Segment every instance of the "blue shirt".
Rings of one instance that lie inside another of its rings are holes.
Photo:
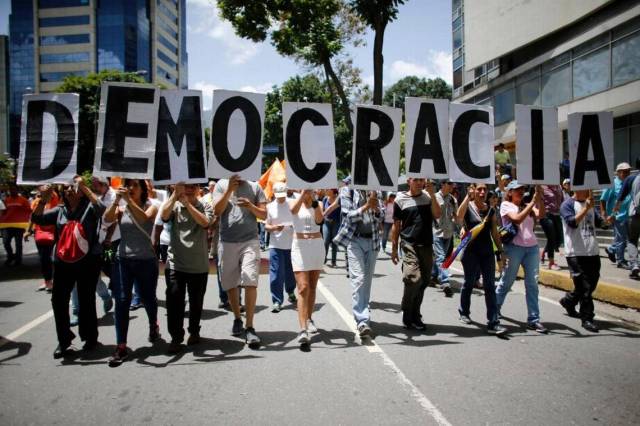
[[[600,201],[605,203],[606,214],[607,216],[611,215],[613,208],[621,193],[623,185],[623,181],[617,177],[615,177],[613,187],[605,190],[601,196]],[[631,199],[631,194],[627,194],[621,203],[620,208],[615,217],[616,221],[623,222],[628,219],[628,210]]]

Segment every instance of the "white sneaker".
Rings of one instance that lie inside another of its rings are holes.
[[[306,323],[306,329],[309,333],[313,334],[317,334],[319,332],[317,327],[312,319],[308,319]]]
[[[310,343],[310,339],[307,331],[306,330],[302,330],[299,335],[298,339],[298,343],[301,345],[306,345]]]

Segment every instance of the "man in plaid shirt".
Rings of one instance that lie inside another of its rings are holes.
[[[360,337],[365,337],[371,335],[369,303],[373,276],[378,252],[380,248],[380,226],[384,218],[384,209],[378,198],[377,191],[370,191],[366,194],[356,190],[343,195],[341,199],[341,208],[344,215],[340,230],[334,239],[335,243],[346,247],[348,262],[349,275],[353,291],[352,303],[354,317]]]

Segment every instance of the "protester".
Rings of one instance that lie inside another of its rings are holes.
[[[263,191],[257,183],[244,180],[235,175],[228,179],[222,179],[216,184],[214,192],[214,214],[220,218],[219,261],[222,287],[227,292],[234,316],[232,335],[239,336],[243,333],[243,326],[240,309],[239,288],[245,288],[246,320],[245,339],[250,348],[259,348],[260,340],[255,331],[253,323],[257,293],[260,259],[260,250],[256,222],[257,218],[266,219],[266,198]]]
[[[284,300],[283,290],[287,292],[290,304],[298,302],[295,295],[296,285],[296,279],[292,267],[291,252],[293,236],[293,219],[288,201],[286,183],[278,182],[273,185],[275,200],[267,205],[267,218],[265,222],[265,230],[270,233],[269,254],[270,265],[269,269],[270,287],[272,303],[272,312],[277,313],[281,311]]]
[[[382,235],[381,252],[386,252],[387,242],[389,238],[391,229],[393,225],[393,217],[394,205],[396,196],[394,192],[390,192],[387,196],[386,200],[384,204],[385,217],[384,218]]]
[[[640,180],[639,175],[630,175],[623,182],[622,188],[614,206],[612,210],[612,214],[618,214],[623,206],[626,197],[630,195],[631,199],[627,210],[629,218],[627,229],[627,246],[629,267],[631,271],[629,275],[630,278],[640,279],[640,265],[638,257],[638,242],[640,235]]]
[[[45,290],[50,293],[53,286],[53,261],[52,257],[55,240],[55,225],[42,226],[35,224],[30,219],[28,228],[24,234],[24,241],[27,242],[30,235],[34,235],[35,244],[38,252],[42,275],[44,282],[38,287],[37,291],[41,291]],[[45,210],[49,210],[55,207],[59,204],[59,197],[54,189],[51,193],[50,199],[45,205]],[[38,187],[38,194],[31,205],[31,209],[35,210],[42,196],[42,192],[48,188],[45,184]]]
[[[339,200],[341,208],[341,228],[345,222],[346,217],[347,213],[345,209],[345,203],[350,206],[350,202],[353,198],[354,190],[350,187],[352,180],[351,176],[349,175],[342,179],[343,186],[339,190]],[[349,278],[349,262],[348,255],[345,249],[345,268],[347,271],[347,278]]]
[[[402,236],[402,268],[404,287],[404,291],[402,299],[403,321],[405,328],[410,329],[424,330],[427,326],[422,320],[420,311],[424,293],[430,281],[433,256],[433,237],[432,232],[433,220],[441,217],[440,205],[435,200],[435,195],[432,182],[428,182],[424,192],[425,180],[421,178],[408,178],[409,191],[398,193],[394,206],[394,224],[392,230],[392,250],[391,259],[394,264],[398,264],[398,240]]]
[[[563,237],[562,222],[560,216],[560,206],[563,201],[563,194],[560,185],[542,185],[542,197],[545,209],[545,216],[540,219],[540,224],[543,229],[545,235],[546,241],[545,247],[541,250],[540,257],[541,264],[545,262],[545,253],[548,259],[548,269],[557,271],[561,268],[555,263],[555,253],[558,252],[562,245]]]
[[[592,332],[598,332],[599,328],[593,321],[595,316],[592,295],[597,286],[600,275],[601,262],[599,255],[599,247],[595,229],[596,225],[600,225],[602,221],[599,215],[594,208],[595,203],[591,192],[587,190],[577,190],[571,199],[564,201],[561,207],[561,214],[563,223],[566,260],[570,270],[574,285],[574,290],[561,299],[560,303],[566,310],[569,316],[581,319],[583,328]],[[580,304],[579,313],[575,309]]]
[[[148,198],[148,187],[143,179],[124,179],[124,186],[119,188],[115,199],[104,215],[105,223],[118,223],[121,233],[120,241],[113,265],[111,283],[115,301],[115,324],[117,347],[109,362],[111,366],[118,366],[128,358],[127,339],[129,324],[129,314],[134,281],[139,283],[140,297],[144,302],[149,324],[148,340],[153,343],[159,339],[160,334],[157,316],[158,306],[156,298],[156,291],[158,276],[157,256],[151,238],[153,226],[158,209]],[[122,200],[124,205],[120,206]]]
[[[323,266],[323,242],[320,230],[323,218],[322,206],[315,198],[312,191],[305,189],[295,200],[289,201],[293,224],[293,239],[291,251],[291,260],[298,291],[298,319],[301,330],[297,341],[302,345],[310,344],[309,333],[317,333],[318,330],[312,318],[313,309],[315,305],[316,291],[319,276]]]
[[[453,297],[453,292],[449,280],[449,272],[441,267],[453,243],[453,237],[456,229],[457,219],[457,202],[451,194],[453,183],[447,179],[442,182],[439,191],[435,194],[437,203],[440,207],[441,213],[441,217],[433,221],[433,242],[434,258],[432,272],[432,279],[439,283],[446,297]]]
[[[168,353],[175,354],[181,350],[184,337],[185,292],[189,294],[189,320],[187,345],[194,345],[200,343],[200,324],[209,271],[207,236],[207,230],[213,218],[213,210],[210,204],[200,202],[197,198],[197,185],[191,184],[177,184],[173,193],[162,207],[161,216],[163,221],[171,223],[170,240],[168,251],[168,258],[165,273],[167,285],[166,294],[168,329],[171,337]]]
[[[629,217],[628,211],[632,196],[628,195],[622,200],[617,213],[613,214],[612,210],[622,190],[623,181],[630,175],[631,167],[628,163],[624,162],[617,165],[616,170],[616,176],[612,187],[605,190],[602,194],[600,200],[600,211],[606,223],[613,225],[614,237],[613,243],[605,249],[610,261],[616,263],[618,268],[626,269],[630,269],[630,265],[625,259],[625,250],[627,245]]]
[[[352,309],[358,332],[361,337],[371,336],[370,311],[369,305],[372,281],[378,252],[380,248],[380,226],[384,218],[384,210],[381,205],[376,191],[370,191],[366,193],[362,191],[353,191],[341,198],[341,207],[344,215],[340,230],[334,241],[346,248],[348,263],[348,273],[352,288]]]
[[[49,187],[44,190],[32,216],[33,223],[40,225],[56,225],[56,244],[54,252],[54,267],[52,300],[58,343],[53,355],[57,359],[72,354],[71,344],[76,335],[70,330],[69,317],[69,301],[72,289],[77,284],[79,300],[79,334],[84,343],[83,350],[88,351],[95,349],[98,343],[98,332],[95,299],[95,289],[100,269],[101,246],[98,240],[99,222],[106,208],[93,192],[85,185],[81,177],[76,177],[73,184],[65,186],[63,193],[64,204],[45,211],[45,206],[51,199],[53,188]]]
[[[535,220],[545,216],[545,207],[540,186],[536,186],[534,194],[531,201],[524,205],[525,187],[514,180],[507,187],[506,199],[501,203],[500,212],[503,224],[511,224],[517,228],[517,233],[511,242],[505,245],[506,268],[496,287],[497,304],[499,312],[511,287],[516,278],[519,267],[523,266],[527,309],[528,314],[527,321],[527,328],[543,334],[548,333],[548,329],[541,324],[540,317],[538,295],[539,257],[537,239],[534,232]]]
[[[488,334],[503,335],[507,329],[499,323],[497,303],[495,289],[495,259],[499,264],[503,263],[502,255],[503,247],[498,233],[496,211],[486,203],[487,185],[483,183],[469,186],[465,197],[458,208],[456,215],[459,224],[463,224],[466,230],[470,230],[482,225],[481,231],[467,244],[461,261],[464,272],[464,280],[460,294],[459,318],[462,323],[471,324],[470,312],[471,296],[477,280],[480,275],[482,276],[487,317],[487,330]]]
[[[336,267],[337,253],[337,246],[333,241],[339,229],[341,221],[341,213],[340,202],[337,189],[328,189],[322,202],[324,218],[324,222],[322,226],[322,231],[324,242],[325,255],[324,258],[324,264],[326,264],[329,250],[329,246],[331,249],[331,267]]]
[[[572,198],[573,194],[573,192],[571,189],[571,184],[570,180],[571,179],[565,178],[562,183],[563,198],[563,202],[567,200],[568,199]]]
[[[509,151],[506,150],[504,144],[500,143],[497,148],[494,154],[495,163],[500,169],[500,173],[512,174],[512,163]]]
[[[18,187],[14,184],[9,184],[9,193],[4,200],[5,210],[0,218],[0,222],[4,227],[2,230],[3,244],[7,255],[7,259],[4,264],[6,266],[20,266],[22,262],[23,247],[22,243],[25,228],[28,226],[29,218],[31,214],[31,207],[29,201],[23,196],[19,194]],[[15,253],[11,243],[13,239],[15,247]]]
[[[506,187],[511,181],[512,180],[510,175],[506,174],[501,174],[503,175],[498,175],[498,185],[496,189],[495,188],[495,192],[499,199],[499,203],[503,200],[506,193]]]

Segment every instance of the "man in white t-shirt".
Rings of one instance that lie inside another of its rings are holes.
[[[273,185],[275,200],[267,205],[267,218],[265,222],[265,230],[270,233],[270,265],[269,269],[272,304],[272,313],[279,313],[284,302],[283,286],[287,293],[289,302],[295,304],[297,300],[295,294],[296,283],[291,261],[291,250],[293,234],[292,221],[292,215],[287,200],[287,189],[285,184],[279,181]]]

